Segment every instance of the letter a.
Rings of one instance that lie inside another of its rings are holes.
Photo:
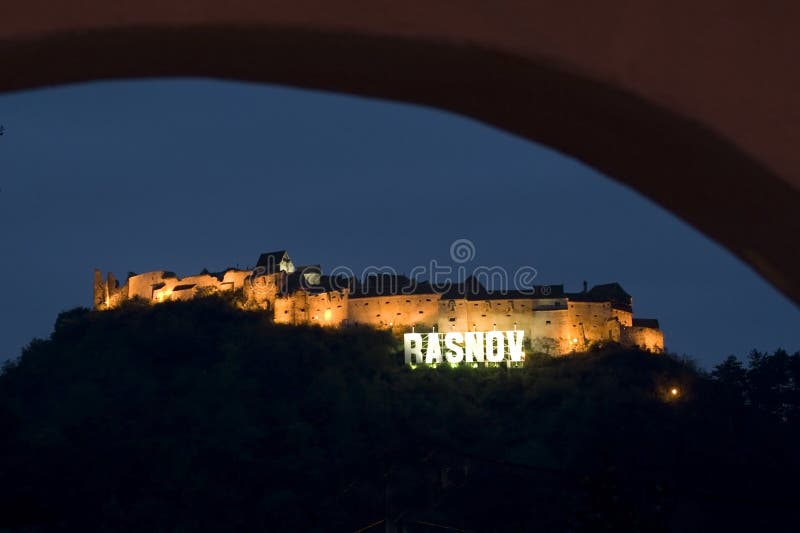
[[[442,362],[442,355],[439,334],[435,333],[429,333],[427,339],[427,349],[425,362],[429,364]]]

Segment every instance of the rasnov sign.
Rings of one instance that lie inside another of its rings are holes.
[[[433,364],[445,362],[455,364],[464,362],[469,363],[499,363],[505,361],[520,362],[524,359],[523,344],[524,331],[494,331],[490,332],[462,332],[439,333],[405,333],[404,338],[405,362],[409,364]]]

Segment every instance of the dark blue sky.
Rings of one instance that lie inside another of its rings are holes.
[[[171,270],[183,275],[238,265],[251,267],[260,252],[286,248],[297,264],[321,263],[325,271],[342,264],[358,271],[369,265],[389,265],[403,272],[433,259],[449,264],[449,244],[460,237],[474,241],[478,255],[468,267],[499,265],[512,269],[529,264],[538,270],[537,283],[564,283],[568,290],[580,290],[582,279],[594,284],[618,280],[633,297],[636,316],[660,318],[669,350],[694,356],[706,368],[732,353],[744,355],[752,348],[800,350],[800,311],[729,253],[651,202],[570,158],[463,117],[415,106],[268,86],[195,80],[105,82],[0,96],[0,121],[7,129],[0,142],[0,278],[4,281],[0,309],[0,360],[12,357],[34,336],[47,336],[58,311],[91,303],[92,268],[108,269],[123,278],[128,271]]]

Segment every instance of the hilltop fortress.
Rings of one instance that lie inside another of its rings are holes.
[[[557,355],[583,350],[594,342],[611,341],[660,353],[664,346],[663,334],[656,319],[633,319],[632,298],[618,283],[601,284],[574,294],[565,292],[563,285],[538,285],[524,291],[489,291],[475,277],[447,287],[437,287],[428,282],[420,282],[398,275],[374,275],[363,280],[322,275],[319,266],[296,267],[285,251],[261,254],[254,269],[230,269],[216,273],[207,272],[182,278],[167,270],[130,275],[122,286],[110,272],[104,279],[99,269],[94,272],[94,309],[99,310],[113,309],[127,300],[138,299],[154,303],[172,300],[183,300],[218,292],[230,292],[244,309],[266,309],[272,312],[276,324],[314,324],[333,327],[361,324],[403,333],[413,330],[463,331],[523,330],[532,350]]]

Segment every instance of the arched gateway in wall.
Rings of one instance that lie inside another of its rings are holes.
[[[734,3],[724,0],[649,0],[588,3],[505,0],[371,0],[218,1],[140,0],[123,3],[100,0],[9,0],[0,15],[0,91],[107,78],[155,76],[209,76],[288,84],[420,103],[462,113],[567,153],[640,191],[730,249],[793,300],[800,303],[800,257],[794,245],[800,234],[800,72],[798,68],[800,5],[792,2]]]

